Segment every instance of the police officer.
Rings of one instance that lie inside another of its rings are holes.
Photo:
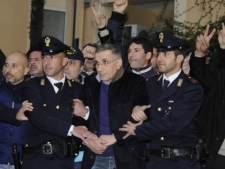
[[[148,141],[146,155],[149,157],[146,166],[147,169],[163,169],[168,168],[187,169],[200,168],[199,162],[196,161],[195,147],[198,142],[198,137],[196,131],[197,114],[201,105],[203,94],[203,90],[200,84],[196,80],[189,77],[182,72],[182,63],[186,55],[184,51],[188,48],[187,42],[179,38],[167,33],[161,32],[159,35],[160,43],[158,48],[159,52],[157,62],[159,71],[163,74],[154,77],[147,82],[147,87],[151,106],[150,111],[150,121],[142,124],[142,120],[147,118],[143,110],[148,106],[135,107],[131,117],[140,122],[136,124],[129,122],[123,126],[120,130],[128,132],[126,136],[132,135],[136,135],[139,141]]]
[[[86,142],[85,138],[95,138],[94,134],[90,133],[84,126],[72,126],[72,100],[78,97],[82,87],[77,83],[71,83],[65,76],[63,70],[68,60],[65,53],[68,47],[56,38],[49,36],[41,37],[40,43],[43,59],[43,68],[45,75],[43,78],[33,78],[27,82],[25,92],[27,99],[33,104],[34,110],[32,113],[26,113],[29,121],[25,138],[25,144],[23,162],[23,169],[47,169],[51,168],[58,169],[70,169],[74,167],[74,162],[75,145],[73,139],[69,136],[73,135],[80,138]],[[72,149],[72,153],[68,151]]]
[[[64,72],[67,78],[71,80],[79,83],[82,84],[84,83],[84,78],[85,76],[81,74],[82,71],[84,67],[84,63],[85,59],[83,55],[83,54],[80,49],[76,48],[72,47],[69,47],[69,51],[68,49],[66,53],[67,54],[68,62],[64,69]]]

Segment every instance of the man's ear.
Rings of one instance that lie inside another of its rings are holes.
[[[150,60],[152,56],[152,53],[151,52],[147,52],[146,57],[147,60]]]
[[[24,75],[27,75],[29,71],[29,67],[26,67],[24,70]]]
[[[122,59],[120,59],[122,58],[118,59],[116,65],[117,65],[117,69],[120,69],[123,63],[122,64]]]
[[[68,59],[67,57],[63,57],[63,67],[65,67],[67,65]]]
[[[184,59],[184,56],[180,54],[181,55],[178,55],[176,59],[178,63],[182,63]]]

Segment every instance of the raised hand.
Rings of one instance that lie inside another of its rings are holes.
[[[30,104],[27,100],[23,102],[22,105],[21,109],[19,110],[16,116],[16,119],[22,121],[27,121],[28,119],[25,115],[25,113],[24,115],[25,111],[33,111],[33,107],[31,102]]]
[[[90,46],[86,46],[82,51],[82,52],[84,56],[84,58],[89,58],[90,59],[94,58],[95,53],[96,49],[95,47]]]
[[[88,111],[88,110],[85,106],[81,100],[77,99],[73,99],[73,113],[75,116],[84,117]]]
[[[206,28],[204,35],[200,35],[197,37],[196,44],[196,55],[203,57],[204,57],[208,50],[210,45],[210,41],[215,33],[216,31],[216,29],[213,29],[211,33],[209,35],[209,31],[210,25],[207,25]]]
[[[128,4],[128,0],[116,0],[113,4],[114,11],[121,13],[123,13],[126,8],[127,8]]]
[[[75,126],[71,132],[71,134],[79,138],[85,142],[85,144],[88,144],[87,140],[92,139],[97,139],[97,136],[89,131],[88,130],[85,126]]]
[[[92,10],[95,17],[95,22],[98,28],[102,28],[106,26],[106,17],[105,16],[102,12],[101,8],[101,4],[99,4],[98,9],[97,11],[94,6],[92,6]]]
[[[118,130],[120,131],[124,131],[128,133],[122,138],[125,139],[130,136],[132,135],[136,135],[134,132],[134,130],[135,128],[143,123],[143,121],[141,121],[138,123],[133,123],[129,121],[128,120],[127,124],[125,124],[122,126],[123,127]]]
[[[218,31],[218,42],[220,46],[220,48],[225,49],[225,26],[223,22],[222,25],[222,29]]]
[[[143,106],[135,106],[132,111],[132,115],[131,113],[132,118],[136,121],[142,121],[147,119],[148,118],[145,113],[144,110],[145,110],[151,107],[151,105],[145,105]]]
[[[85,145],[95,153],[97,154],[101,154],[106,150],[108,146],[107,145],[107,141],[104,140],[100,138],[95,138],[97,139],[92,140],[94,139],[90,139],[86,140],[87,144]]]

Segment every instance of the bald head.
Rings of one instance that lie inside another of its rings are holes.
[[[6,82],[11,83],[13,85],[15,85],[23,81],[24,77],[28,72],[29,71],[28,64],[28,60],[25,54],[21,52],[17,51],[10,53],[6,58],[4,66],[2,71],[4,76],[6,80]]]

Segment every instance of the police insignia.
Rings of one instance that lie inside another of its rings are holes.
[[[164,37],[163,33],[160,33],[159,36],[160,42],[163,43],[163,39]]]
[[[50,38],[48,36],[47,38],[46,36],[45,41],[46,46],[49,46],[50,42]]]

